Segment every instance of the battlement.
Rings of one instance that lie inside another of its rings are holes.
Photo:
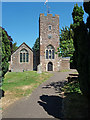
[[[47,14],[47,16],[52,16],[52,14]]]
[[[40,13],[40,16],[44,16],[44,13]]]
[[[47,14],[47,16],[55,17],[59,17],[59,15],[55,14],[55,16],[54,16],[51,14]],[[45,16],[44,13],[40,13],[40,17],[43,16]]]

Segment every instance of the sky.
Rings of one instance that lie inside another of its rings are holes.
[[[32,48],[36,40],[39,36],[39,17],[40,13],[45,13],[43,14],[47,15],[47,9],[45,4],[44,6],[44,2],[2,2],[2,25],[1,25],[7,32],[9,36],[11,36],[14,42],[17,42],[17,46],[21,45],[24,42]],[[59,24],[60,29],[63,29],[61,28],[67,26],[69,27],[72,22],[73,24],[72,13],[73,9],[76,2],[48,2],[49,10],[50,10],[50,14],[53,14],[53,17],[56,13],[57,14],[60,16],[59,21],[60,26]],[[86,12],[85,14],[84,12],[84,20],[86,23],[87,16]],[[82,2],[78,2],[78,6],[82,6],[83,8],[83,4]]]

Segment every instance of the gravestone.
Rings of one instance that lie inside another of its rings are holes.
[[[38,74],[42,73],[42,65],[40,63],[37,67],[37,73],[40,73]]]

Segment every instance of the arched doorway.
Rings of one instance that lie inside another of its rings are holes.
[[[53,66],[52,62],[49,62],[48,65],[48,71],[53,71]]]

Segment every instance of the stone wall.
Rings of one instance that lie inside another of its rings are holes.
[[[52,14],[47,14],[47,16],[43,15],[45,14],[40,14],[39,23],[39,30],[40,46],[40,51],[37,52],[33,54],[33,53],[30,47],[25,44],[26,43],[21,44],[19,48],[11,55],[11,60],[9,68],[10,71],[11,69],[11,72],[15,72],[32,71],[34,68],[34,70],[38,70],[40,74],[43,71],[48,71],[48,63],[50,63],[51,62],[53,66],[53,70],[51,71],[59,71],[63,69],[70,69],[70,65],[69,60],[71,59],[66,58],[62,58],[60,57],[59,59],[58,54],[55,54],[55,55],[54,59],[46,59],[46,49],[48,45],[54,46],[53,47],[55,52],[56,52],[58,47],[60,47],[59,44],[60,44],[59,37],[59,15],[52,16]],[[29,62],[23,63],[20,62],[20,52],[23,48],[27,50],[29,54]],[[49,26],[51,26],[51,30],[49,30]],[[47,37],[50,35],[51,35],[51,38]]]
[[[33,53],[31,49],[25,44],[22,44],[11,56],[11,60],[9,68],[10,71],[11,69],[11,72],[19,72],[28,71],[32,71],[33,69]],[[20,52],[22,49],[26,49],[28,51],[29,55],[29,61],[27,62],[22,62],[21,64],[20,59]]]
[[[70,58],[62,58],[61,61],[60,66],[60,70],[66,69],[70,69]]]
[[[52,14],[47,14],[47,16],[44,16],[44,14],[40,14],[39,24],[39,28],[40,36],[39,35],[40,39],[40,63],[42,67],[42,71],[47,71],[48,63],[51,62],[52,62],[53,66],[53,71],[57,71],[60,69],[58,68],[59,64],[58,62],[59,62],[58,56],[59,55],[55,54],[55,59],[46,59],[45,56],[45,50],[48,45],[52,45],[54,48],[56,52],[57,50],[57,49],[59,46],[59,17],[58,15],[52,16]],[[48,28],[50,24],[52,29],[50,31]],[[49,35],[51,34],[51,38],[49,40],[48,35]]]

